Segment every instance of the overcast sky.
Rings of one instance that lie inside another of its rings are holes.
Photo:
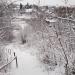
[[[64,2],[64,0],[40,0],[40,5],[65,5]],[[39,0],[21,0],[16,3],[20,3],[20,2],[24,4],[28,3],[27,2],[31,4],[38,4],[39,2]],[[67,6],[68,5],[75,5],[75,0],[68,0]]]

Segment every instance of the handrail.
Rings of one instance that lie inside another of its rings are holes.
[[[12,25],[10,26],[1,27],[0,30],[7,28],[15,27]]]
[[[18,58],[17,57],[16,55],[12,60],[5,64],[0,67],[0,71],[1,70],[8,65],[12,63],[12,61],[13,61]],[[16,64],[17,66],[17,61]]]

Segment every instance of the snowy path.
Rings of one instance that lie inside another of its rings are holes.
[[[15,51],[16,55],[17,55],[18,63],[18,68],[16,68],[16,66],[15,59],[12,63],[12,65],[11,74],[9,75],[48,75],[48,73],[46,72],[47,71],[43,72],[43,68],[40,67],[40,64],[36,57],[37,56],[32,56],[29,51],[26,50],[22,51],[21,51],[19,47],[11,45],[8,45],[7,48],[10,48]]]
[[[11,71],[10,75],[48,75],[48,73],[47,72],[43,72],[43,68],[40,67],[41,65],[36,56],[34,56],[28,51],[32,51],[30,50],[28,50],[24,48],[21,49],[19,44],[19,47],[16,43],[16,46],[15,44],[11,44],[7,46],[6,47],[6,48],[11,49],[14,51],[17,57],[18,63],[18,68],[16,68],[16,64],[15,60],[12,62],[11,67]],[[23,16],[25,15],[21,16],[15,16],[19,19],[15,19],[13,23],[14,24],[20,26],[23,31],[23,28],[27,26],[28,26],[25,21],[22,21],[22,18],[28,18],[26,17],[30,18],[27,16]],[[14,33],[15,36],[17,37],[19,35],[15,34],[19,32],[19,31],[20,30],[16,30]],[[17,36],[16,36],[16,35],[17,35]]]

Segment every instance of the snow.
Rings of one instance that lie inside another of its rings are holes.
[[[28,15],[23,14],[21,15],[17,15],[16,18],[19,19],[31,19],[32,17],[32,16],[28,14]]]
[[[31,53],[27,50],[26,49],[23,51],[22,52],[18,46],[17,48],[17,44],[15,47],[13,44],[9,45],[6,47],[10,49],[11,47],[13,51],[14,49],[14,51],[16,54],[18,61],[18,68],[16,68],[16,64],[14,59],[14,62],[12,64],[11,75],[26,75],[24,74],[29,75],[48,75],[48,74],[45,70],[43,73],[43,68],[42,70],[41,65],[36,56],[31,55]]]
[[[31,52],[34,53],[33,51],[37,51],[32,48],[27,48],[23,45],[15,43],[12,43],[8,45],[7,44],[6,48],[9,49],[13,50],[13,53],[14,51],[17,57],[18,63],[18,67],[17,69],[15,59],[12,63],[11,66],[11,70],[10,75],[64,75],[64,67],[62,66],[59,67],[58,65],[54,71],[46,72],[48,71],[44,71],[43,72],[44,68],[36,56],[37,55],[32,55]],[[24,21],[20,20],[27,17],[23,16],[23,15],[20,16],[15,16],[19,19],[15,19],[13,23],[13,24],[17,25],[21,27],[21,30],[25,29],[23,28],[29,25]],[[19,30],[14,30],[13,33],[16,38],[19,34]],[[55,22],[55,20],[51,21],[54,22]]]
[[[65,75],[65,73],[64,66],[60,66],[60,68],[58,65],[54,71],[50,71],[50,75]]]
[[[14,60],[11,64],[11,70],[10,75],[48,75],[47,71],[44,71],[43,73],[43,68],[44,70],[43,66],[41,69],[41,65],[39,61],[36,56],[37,55],[33,55],[32,56],[31,51],[33,52],[35,50],[28,48],[27,48],[20,44],[16,43],[11,43],[5,47],[8,49],[14,50],[12,51],[15,52],[16,56],[17,56],[18,64],[18,68],[16,68],[16,61]],[[13,22],[13,24],[14,24],[21,27],[22,32],[24,28],[24,27],[28,26],[26,22],[21,20],[23,18],[25,18],[25,16],[21,15],[23,16],[17,16],[15,17],[19,19],[15,19]],[[20,30],[14,30],[13,33],[16,38],[19,34]]]
[[[26,12],[32,12],[32,9],[26,9]]]
[[[56,22],[58,20],[54,19],[50,19],[46,18],[45,20],[51,22]]]

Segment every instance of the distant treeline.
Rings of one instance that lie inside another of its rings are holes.
[[[59,8],[55,8],[55,12],[58,16],[63,17],[67,17],[71,16],[75,14],[75,7],[57,7]]]
[[[34,8],[38,9],[38,6],[34,4],[32,5],[28,3],[25,5],[20,4],[22,5],[22,9],[29,9],[34,7]]]

